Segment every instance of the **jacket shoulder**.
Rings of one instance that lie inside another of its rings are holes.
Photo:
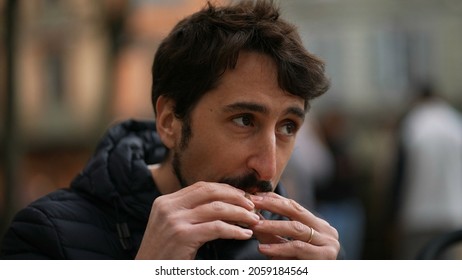
[[[109,215],[76,193],[67,189],[53,192],[39,199],[17,213],[5,235],[0,253],[4,259],[107,259],[120,258],[118,239],[111,227]]]

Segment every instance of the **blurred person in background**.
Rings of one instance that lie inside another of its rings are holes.
[[[422,248],[433,238],[447,232],[462,228],[462,115],[436,92],[432,85],[424,85],[418,89],[416,97],[400,122],[397,134],[397,149],[395,178],[392,187],[391,221],[395,223],[395,242],[396,259],[415,259]],[[455,256],[446,256],[450,258]]]
[[[319,118],[320,126],[320,137],[324,142],[326,148],[332,159],[332,165],[331,172],[326,180],[321,181],[317,184],[315,189],[316,213],[325,219],[338,230],[343,253],[345,259],[361,259],[365,234],[366,222],[365,212],[359,191],[360,186],[358,178],[358,171],[351,155],[351,135],[348,122],[348,116],[337,107],[333,107],[326,110]]]
[[[350,154],[350,135],[348,129],[347,116],[341,112],[339,108],[328,108],[318,116],[310,115],[299,132],[296,141],[293,154],[283,175],[282,181],[290,196],[295,198],[304,206],[315,210],[316,214],[325,219],[338,230],[342,249],[341,254],[343,259],[361,259],[365,232],[365,215],[363,206],[359,196],[359,184],[357,180],[357,172]]]
[[[281,18],[277,7],[270,1],[242,1],[229,6],[217,7],[210,3],[202,10],[180,21],[162,42],[155,55],[152,70],[152,100],[156,121],[125,121],[111,128],[98,146],[88,164],[72,182],[69,188],[56,191],[32,203],[17,214],[5,236],[0,253],[3,259],[322,259],[335,259],[340,249],[337,230],[296,202],[285,197],[279,180],[292,152],[297,132],[302,125],[312,99],[323,94],[330,85],[324,74],[324,63],[305,49],[295,27]]]
[[[299,132],[296,139],[293,153],[284,172],[281,180],[285,187],[289,196],[297,200],[300,204],[309,209],[315,209],[316,205],[315,191],[317,186],[328,180],[333,173],[334,165],[333,157],[325,145],[324,140],[320,138],[319,125],[317,118],[312,115],[306,118],[304,123]]]

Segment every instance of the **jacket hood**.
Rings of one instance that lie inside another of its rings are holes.
[[[150,212],[151,205],[155,197],[159,195],[150,171],[147,166],[162,161],[167,151],[156,131],[156,127],[154,121],[141,121],[129,120],[118,124],[109,129],[97,147],[95,152],[84,169],[71,183],[71,188],[77,191],[121,208],[131,215],[137,217],[147,219]]]

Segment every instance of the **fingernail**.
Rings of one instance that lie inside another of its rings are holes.
[[[268,244],[259,244],[259,248],[262,249],[269,249],[270,247],[270,245]]]
[[[249,229],[242,229],[242,231],[245,235],[250,236],[254,235],[253,234],[253,231]]]
[[[245,198],[247,198],[247,201],[248,205],[252,207],[253,209],[255,206],[251,200],[250,194],[246,192],[244,194]]]
[[[260,220],[260,216],[256,214],[253,214],[252,217],[253,219],[259,221]]]

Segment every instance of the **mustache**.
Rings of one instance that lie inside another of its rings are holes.
[[[273,184],[269,181],[263,181],[258,179],[254,172],[243,176],[233,177],[228,177],[221,180],[220,183],[224,183],[250,193],[261,192],[269,192],[273,190]]]

